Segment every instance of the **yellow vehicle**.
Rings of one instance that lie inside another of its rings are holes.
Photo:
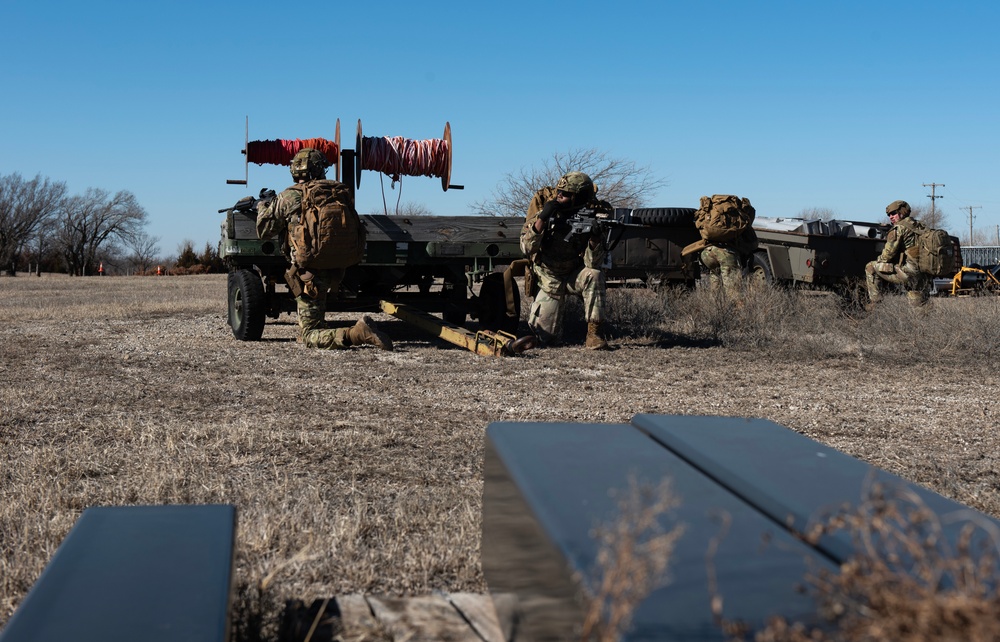
[[[1000,280],[998,276],[1000,272],[1000,266],[994,266],[986,268],[975,266],[963,266],[953,278],[951,285],[951,296],[964,296],[984,294],[988,293],[995,294],[1000,294]]]

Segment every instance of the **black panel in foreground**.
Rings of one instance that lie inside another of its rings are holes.
[[[874,481],[899,488],[904,496],[916,499],[941,517],[945,539],[956,539],[962,524],[953,525],[949,518],[963,516],[980,526],[981,544],[988,545],[986,530],[1000,526],[1000,522],[769,421],[739,418],[639,415],[629,424],[533,423],[494,423],[487,427],[485,445],[482,550],[482,570],[498,608],[515,604],[514,639],[521,641],[578,639],[586,601],[582,596],[598,584],[596,527],[613,522],[620,515],[616,497],[633,483],[654,488],[668,478],[678,505],[659,517],[663,530],[684,527],[669,562],[666,584],[652,591],[639,605],[625,640],[727,640],[711,607],[713,596],[722,597],[722,617],[749,625],[748,639],[774,615],[809,625],[820,625],[813,599],[802,590],[811,575],[834,571],[855,552],[851,538],[841,533],[809,544],[800,534],[809,522],[847,504],[858,506]]]
[[[228,638],[230,597],[236,511],[231,505],[174,506],[92,507],[84,511],[0,636],[1,642],[64,642],[165,641],[222,642]]]

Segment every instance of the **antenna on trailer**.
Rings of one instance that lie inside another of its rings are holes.
[[[248,144],[248,116],[246,116],[245,129],[245,143],[242,152],[244,156],[245,172],[245,176],[243,180],[235,179],[227,179],[227,184],[242,185],[247,185],[248,181],[248,158],[247,154]]]

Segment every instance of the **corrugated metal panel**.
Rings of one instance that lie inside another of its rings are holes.
[[[981,266],[990,266],[1000,264],[1000,246],[965,246],[961,247],[962,259],[964,265],[969,266],[973,264],[977,264]]]

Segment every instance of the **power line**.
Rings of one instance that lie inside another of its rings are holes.
[[[972,212],[973,209],[981,209],[981,206],[965,206],[960,209],[967,209],[969,212],[969,245],[973,244],[973,222],[974,218]]]
[[[931,194],[927,196],[931,199],[931,220],[935,220],[935,200],[939,198],[944,198],[940,195],[935,195],[935,187],[944,187],[946,184],[940,184],[934,183],[926,184],[926,183],[922,185],[926,187],[931,186]]]

